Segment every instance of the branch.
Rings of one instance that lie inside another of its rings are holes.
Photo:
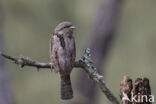
[[[17,57],[10,56],[4,53],[0,52],[0,55],[7,59],[11,60],[12,61],[16,64],[20,65],[22,69],[25,65],[26,66],[36,67],[37,69],[42,68],[51,68],[51,64],[49,63],[43,63],[35,61],[31,60],[33,59],[21,57],[15,58]]]
[[[103,79],[103,75],[102,77],[97,71],[93,64],[92,60],[91,59],[90,49],[88,48],[87,48],[84,53],[84,55],[80,58],[79,63],[86,72],[90,78],[91,79],[97,84],[105,95],[109,100],[111,102],[114,104],[119,104],[119,101],[117,99],[109,89],[106,85]]]
[[[91,79],[99,86],[102,91],[106,96],[109,100],[111,102],[114,104],[119,104],[119,101],[117,99],[109,89],[106,85],[103,79],[103,78],[104,77],[99,74],[94,66],[90,56],[91,56],[90,51],[90,50],[91,49],[87,48],[84,53],[84,54],[79,60],[75,62],[74,67],[79,68],[80,68],[84,69],[86,73],[87,73],[90,78]],[[28,66],[35,67],[38,69],[43,68],[51,69],[51,64],[49,63],[43,63],[35,61],[31,60],[33,59],[21,57],[15,58],[17,57],[10,56],[1,52],[0,51],[0,55],[12,61],[16,64],[22,65],[21,66],[22,69],[24,66]]]

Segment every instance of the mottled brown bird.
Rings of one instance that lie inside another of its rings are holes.
[[[51,38],[50,44],[50,52],[51,64],[56,72],[59,72],[61,80],[61,99],[65,100],[72,99],[73,97],[73,92],[71,84],[70,75],[71,72],[75,61],[76,52],[75,45],[75,40],[73,35],[73,31],[75,27],[72,24],[72,23],[65,21],[66,22],[61,22],[61,23],[57,25]]]

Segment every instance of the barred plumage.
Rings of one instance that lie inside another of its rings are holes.
[[[76,51],[75,46],[75,42],[74,38],[73,33],[74,26],[69,22],[62,22],[55,28],[54,33],[51,38],[50,45],[50,53],[51,63],[53,67],[56,72],[59,72],[61,80],[61,99],[69,99],[73,98],[73,92],[71,84],[70,75],[71,72],[75,61]]]

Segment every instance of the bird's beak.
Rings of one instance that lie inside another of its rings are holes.
[[[70,26],[71,29],[75,29],[77,27],[73,26]]]

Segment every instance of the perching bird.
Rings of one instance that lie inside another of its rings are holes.
[[[73,97],[73,92],[71,84],[70,75],[71,72],[74,65],[76,54],[75,44],[75,40],[73,35],[73,31],[75,28],[72,24],[72,23],[65,21],[66,22],[62,22],[56,26],[56,27],[50,41],[50,52],[51,64],[55,71],[60,73],[59,74],[61,79],[61,99],[65,100],[72,99]]]

